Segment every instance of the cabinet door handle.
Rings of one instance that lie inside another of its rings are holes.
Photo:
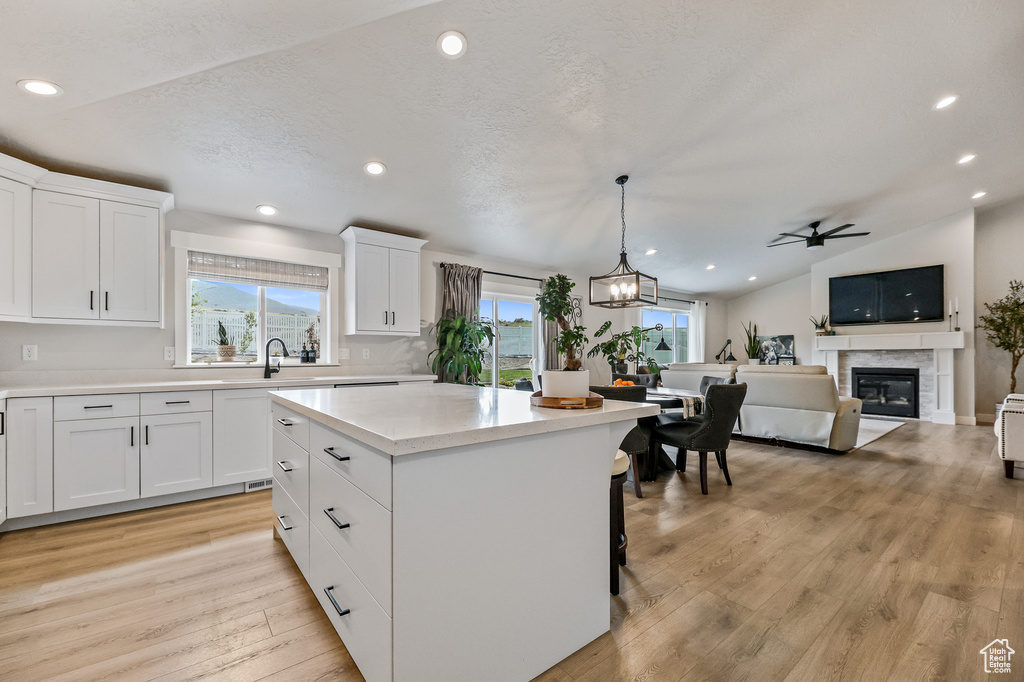
[[[393,327],[395,324],[395,314],[392,310],[391,317],[391,323]]]
[[[388,323],[388,311],[385,310],[384,313],[384,324],[387,325]]]
[[[90,289],[90,310],[94,310],[94,291]]]
[[[278,466],[285,472],[289,472],[293,471],[293,468],[289,468],[285,466],[285,461],[281,461],[277,462]]]
[[[105,311],[109,311],[109,292],[107,291],[108,292],[104,292],[105,296],[105,298],[104,307]]]
[[[0,436],[5,435],[6,429],[5,416],[5,412],[0,412]]]
[[[294,423],[287,419],[283,418],[280,418],[276,421],[285,427],[289,427],[293,425],[293,424]]]
[[[148,434],[149,426],[148,423],[145,427],[145,444],[149,446],[149,439]]]
[[[337,519],[333,513],[334,509],[333,507],[324,509],[324,513],[328,516],[338,529],[344,529],[350,527],[350,523],[342,523]]]
[[[181,401],[165,401],[165,404],[168,405],[191,404],[189,400],[185,400]]]
[[[332,593],[334,586],[330,586],[324,589],[325,593],[336,610],[339,616],[344,616],[350,613],[350,609],[342,609],[335,599]]]
[[[130,426],[130,446],[134,448],[134,426]]]
[[[334,452],[334,447],[333,446],[326,448],[325,447],[323,451],[328,454],[334,458],[338,461],[349,461],[351,458],[348,456],[339,455],[338,453]]]
[[[289,531],[294,527],[286,525],[284,519],[286,518],[285,515],[280,515],[276,517],[281,525],[281,529],[285,531]]]
[[[103,405],[85,406],[82,408],[87,410],[90,409],[109,409],[113,408],[113,407],[112,403],[111,405]]]

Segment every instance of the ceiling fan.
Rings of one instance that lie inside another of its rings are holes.
[[[871,232],[836,234],[842,231],[854,226],[854,224],[846,224],[819,234],[818,229],[821,221],[815,221],[806,226],[812,229],[812,233],[808,235],[789,233],[781,233],[777,239],[783,237],[792,237],[797,239],[795,241],[791,241],[768,244],[769,247],[798,243],[804,241],[808,250],[816,250],[823,246],[826,239],[866,236]]]

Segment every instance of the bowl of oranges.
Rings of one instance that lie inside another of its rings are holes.
[[[636,384],[632,381],[620,379],[616,379],[611,385],[616,387],[629,386],[633,386]]]

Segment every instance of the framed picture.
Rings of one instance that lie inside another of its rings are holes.
[[[778,365],[795,365],[795,357],[791,355],[783,355],[778,357]]]
[[[758,336],[760,347],[759,357],[762,364],[775,365],[780,364],[779,359],[783,356],[794,357],[794,335],[777,335],[775,336]]]

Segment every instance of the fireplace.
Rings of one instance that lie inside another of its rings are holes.
[[[919,376],[919,369],[915,368],[904,369],[875,367],[871,368],[861,368],[853,367],[852,371],[852,395],[863,400],[863,414],[916,418],[920,417]]]

